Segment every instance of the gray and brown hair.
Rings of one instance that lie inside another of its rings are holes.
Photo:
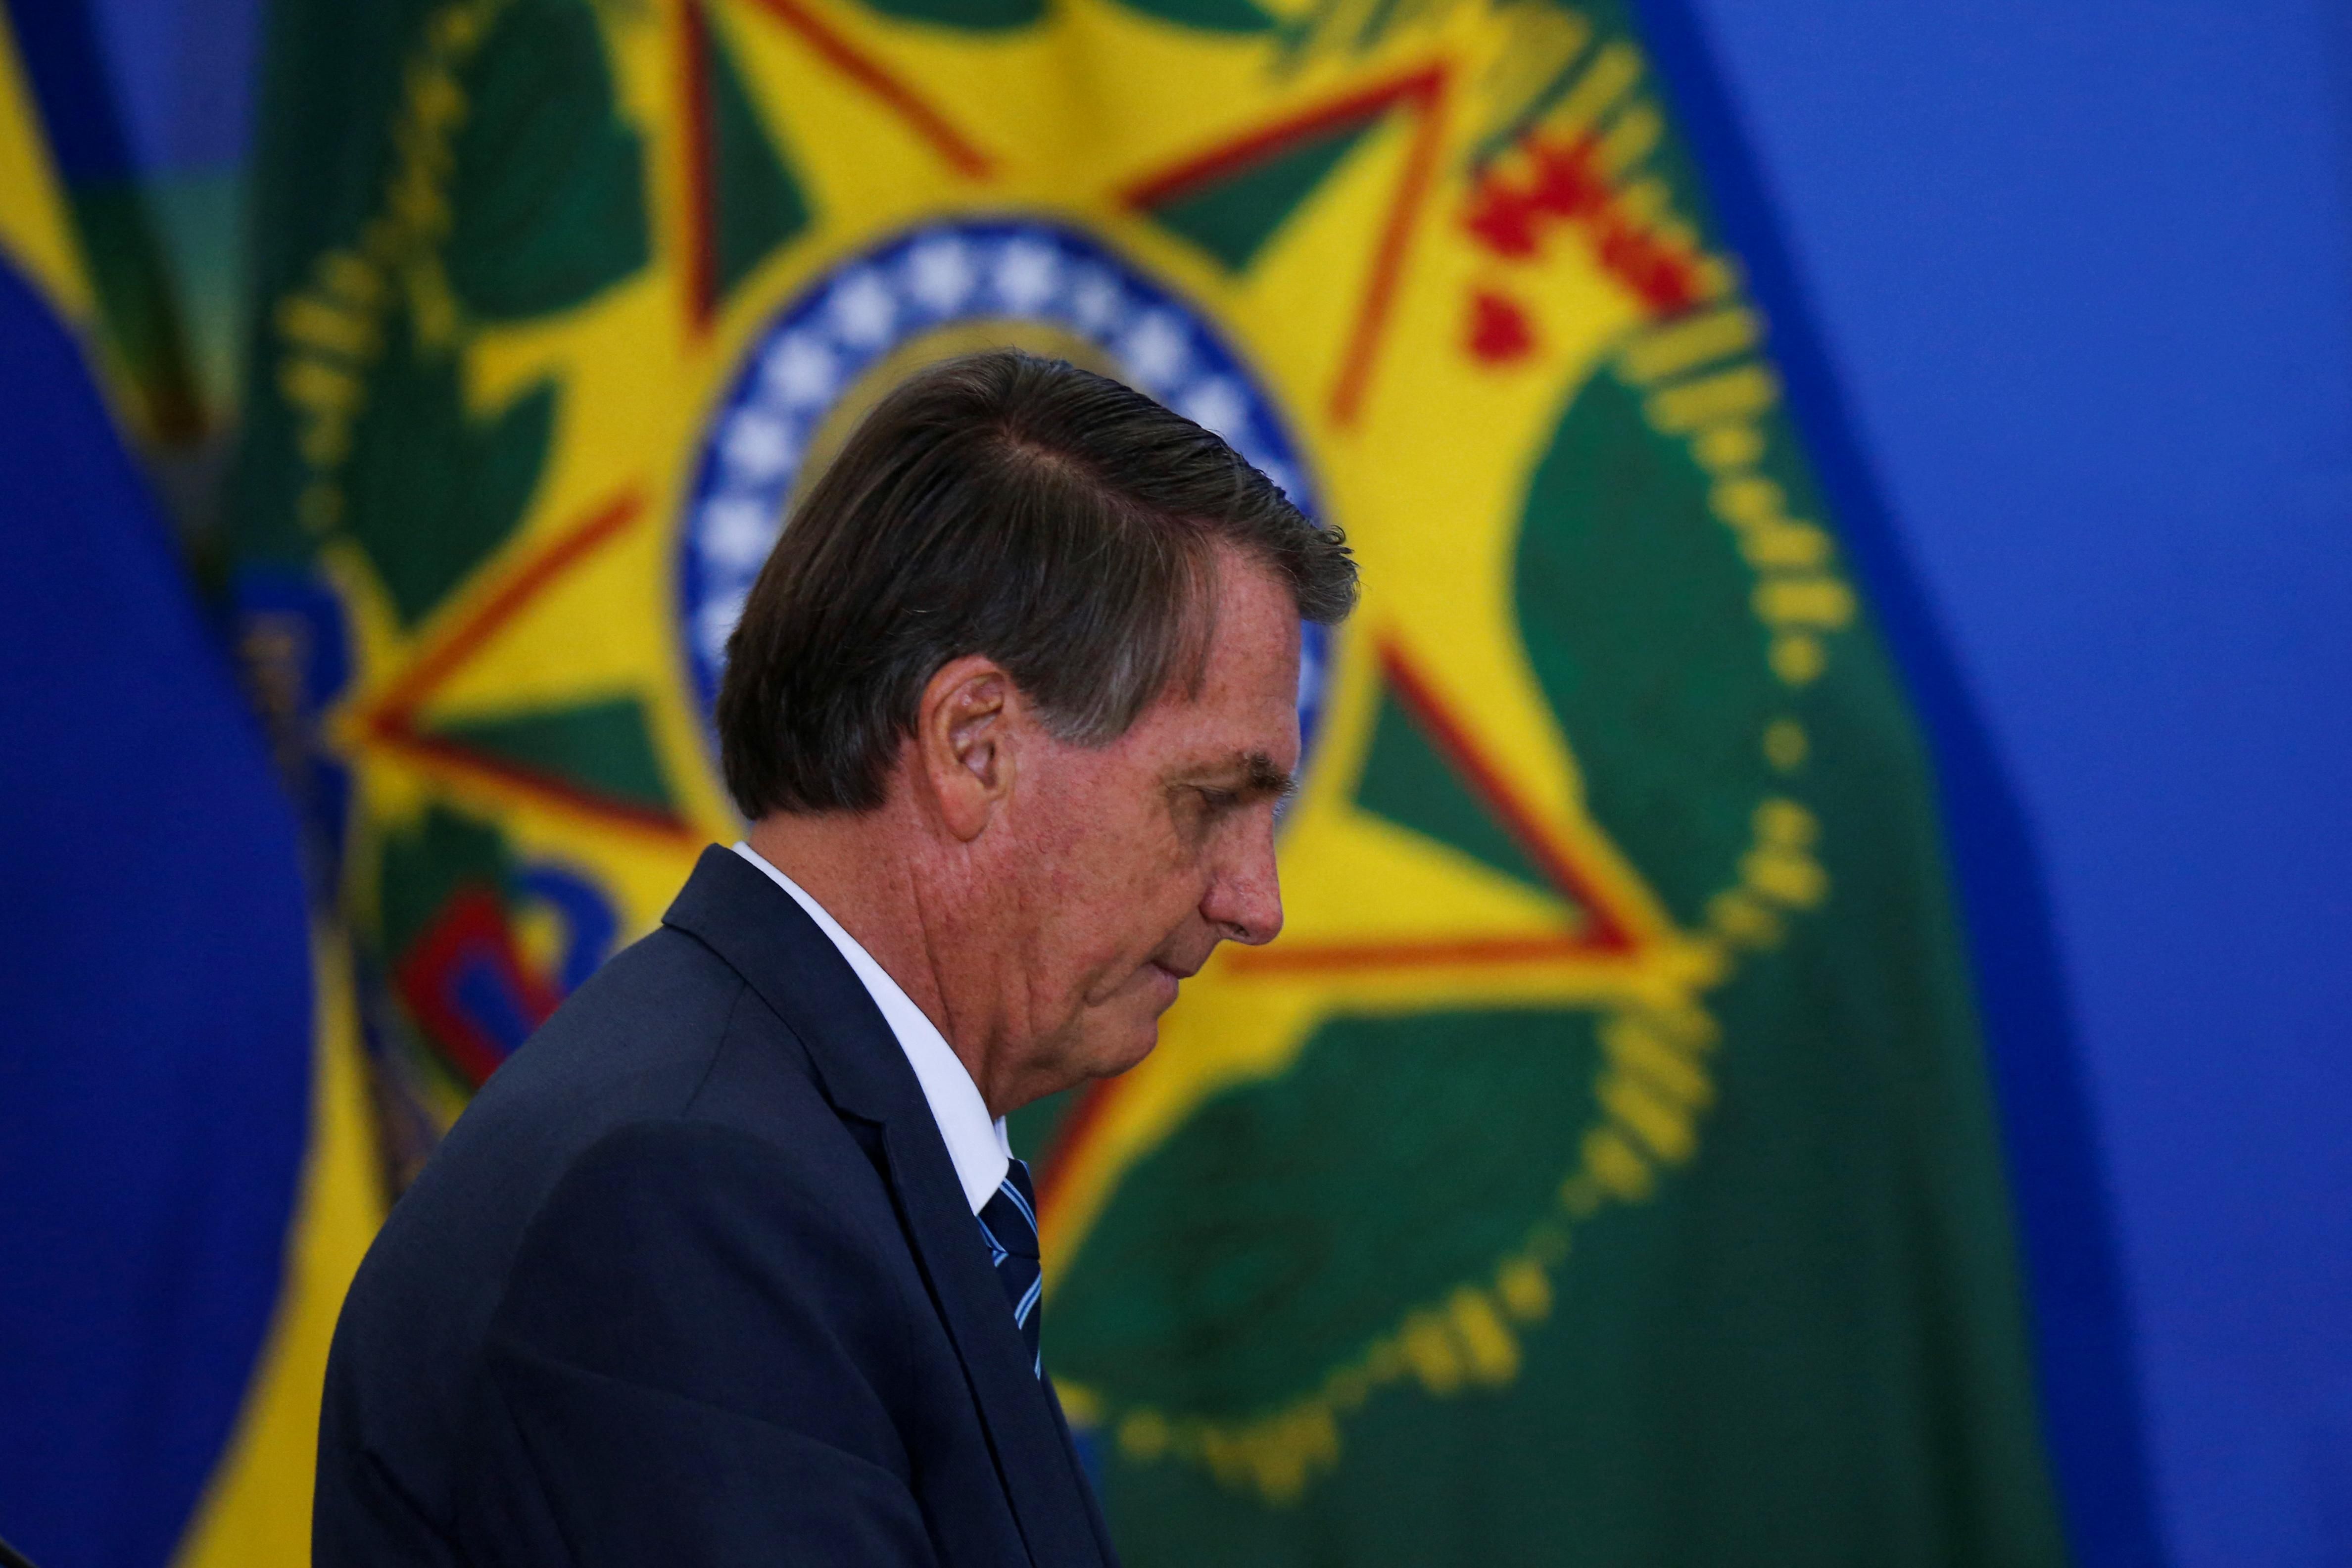
[[[1312,521],[1219,437],[1119,382],[1060,361],[1003,350],[947,361],[920,371],[882,399],[799,503],[752,589],[731,640],[716,716],[727,785],[743,815],[875,809],[884,802],[889,768],[929,678],[952,659],[978,653],[1000,663],[1058,737],[1090,746],[1117,738],[1171,683],[1197,678],[1210,639],[1216,546],[1227,545],[1263,563],[1287,585],[1303,620],[1332,625],[1353,608],[1357,570],[1341,532]]]

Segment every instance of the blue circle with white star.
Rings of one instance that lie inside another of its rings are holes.
[[[1318,509],[1296,447],[1255,377],[1194,309],[1089,235],[1034,218],[940,221],[898,235],[842,263],[786,304],[755,340],[709,427],[689,494],[677,564],[679,627],[703,714],[714,713],[727,643],[751,587],[780,533],[811,444],[837,402],[869,370],[912,339],[961,323],[1014,320],[1043,323],[1097,348],[1128,382],[1221,436],[1312,517]],[[1303,768],[1319,728],[1328,666],[1329,632],[1311,623],[1304,628],[1298,699]]]

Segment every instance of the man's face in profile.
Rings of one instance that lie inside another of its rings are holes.
[[[1266,569],[1232,550],[1220,550],[1213,636],[1197,695],[1180,685],[1161,695],[1120,739],[1092,748],[1034,734],[1026,748],[1007,877],[1023,972],[1017,977],[1036,1075],[1040,1092],[1131,1068],[1153,1048],[1159,1018],[1220,941],[1268,942],[1283,922],[1274,852],[1275,812],[1299,758],[1296,700],[1301,643],[1298,613],[1288,590]]]

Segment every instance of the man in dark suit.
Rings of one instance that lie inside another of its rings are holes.
[[[935,366],[883,400],[795,511],[734,632],[717,718],[727,784],[751,826],[745,843],[708,850],[658,930],[612,960],[492,1079],[394,1211],[360,1271],[336,1332],[322,1417],[313,1542],[319,1564],[1109,1564],[1114,1556],[1039,1354],[1042,1311],[1033,1193],[1003,1139],[1003,1114],[1043,1094],[1133,1065],[1152,1047],[1159,1016],[1220,940],[1266,942],[1280,925],[1272,821],[1299,746],[1294,709],[1302,619],[1336,622],[1354,598],[1349,552],[1213,436],[1123,387],[1061,363],[1000,352]]]

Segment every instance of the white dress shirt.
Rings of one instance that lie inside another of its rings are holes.
[[[948,1150],[972,1214],[977,1215],[1003,1183],[1009,1168],[1010,1150],[1004,1121],[990,1118],[983,1098],[963,1064],[929,1018],[854,937],[805,891],[742,841],[732,849],[792,896],[840,951],[876,1003],[913,1070]]]

